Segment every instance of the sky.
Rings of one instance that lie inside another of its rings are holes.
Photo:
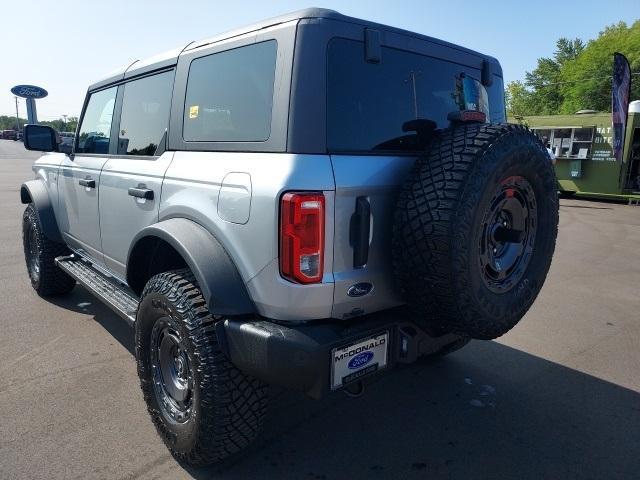
[[[586,40],[596,37],[603,27],[621,20],[631,23],[640,17],[640,0],[543,0],[539,1],[475,0],[407,0],[383,1],[373,0],[331,1],[265,0],[261,1],[151,0],[14,0],[4,0],[0,18],[0,115],[15,115],[15,100],[9,89],[16,84],[32,84],[48,89],[49,96],[36,102],[40,120],[54,120],[62,115],[79,116],[88,85],[116,68],[170,49],[183,46],[190,41],[205,38],[270,17],[312,6],[334,9],[342,13],[417,32],[458,44],[497,57],[502,65],[506,82],[523,79],[525,72],[535,68],[537,58],[552,56],[557,38],[561,36]],[[26,117],[25,101],[19,100],[20,117]]]

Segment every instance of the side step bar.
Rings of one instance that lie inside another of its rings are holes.
[[[102,301],[124,319],[133,325],[135,321],[138,305],[138,299],[134,292],[114,278],[107,275],[96,268],[89,262],[76,255],[73,254],[68,256],[57,257],[54,262],[64,271],[79,283]]]

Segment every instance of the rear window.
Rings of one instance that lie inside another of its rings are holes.
[[[195,59],[190,66],[187,86],[183,124],[183,136],[185,141],[266,141],[270,135],[277,47],[277,42],[272,40]]]
[[[402,124],[416,118],[433,120],[439,128],[449,127],[448,114],[461,109],[459,93],[461,78],[468,77],[479,79],[481,74],[480,70],[435,58],[383,46],[380,63],[368,63],[365,59],[363,42],[344,39],[335,39],[330,42],[328,52],[327,128],[327,143],[329,150],[358,152],[369,151],[415,151],[418,147],[416,135],[402,131]],[[493,121],[504,121],[504,109],[501,80],[493,83],[488,96],[489,119]]]

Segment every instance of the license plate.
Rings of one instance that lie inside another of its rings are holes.
[[[388,331],[374,336],[369,337],[352,344],[343,347],[333,348],[332,353],[331,384],[332,391],[339,388],[364,376],[386,367],[387,361]]]

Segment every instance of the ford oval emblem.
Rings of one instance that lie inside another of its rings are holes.
[[[348,366],[349,369],[357,369],[367,364],[373,359],[374,355],[371,351],[366,351],[361,353],[360,353],[355,356],[349,361]]]
[[[347,291],[347,295],[351,297],[360,297],[370,293],[373,288],[373,284],[366,282],[361,282],[363,283],[358,283],[351,286]]]
[[[37,99],[46,97],[49,93],[43,88],[31,85],[15,85],[10,91],[15,95],[24,98],[32,98]]]

